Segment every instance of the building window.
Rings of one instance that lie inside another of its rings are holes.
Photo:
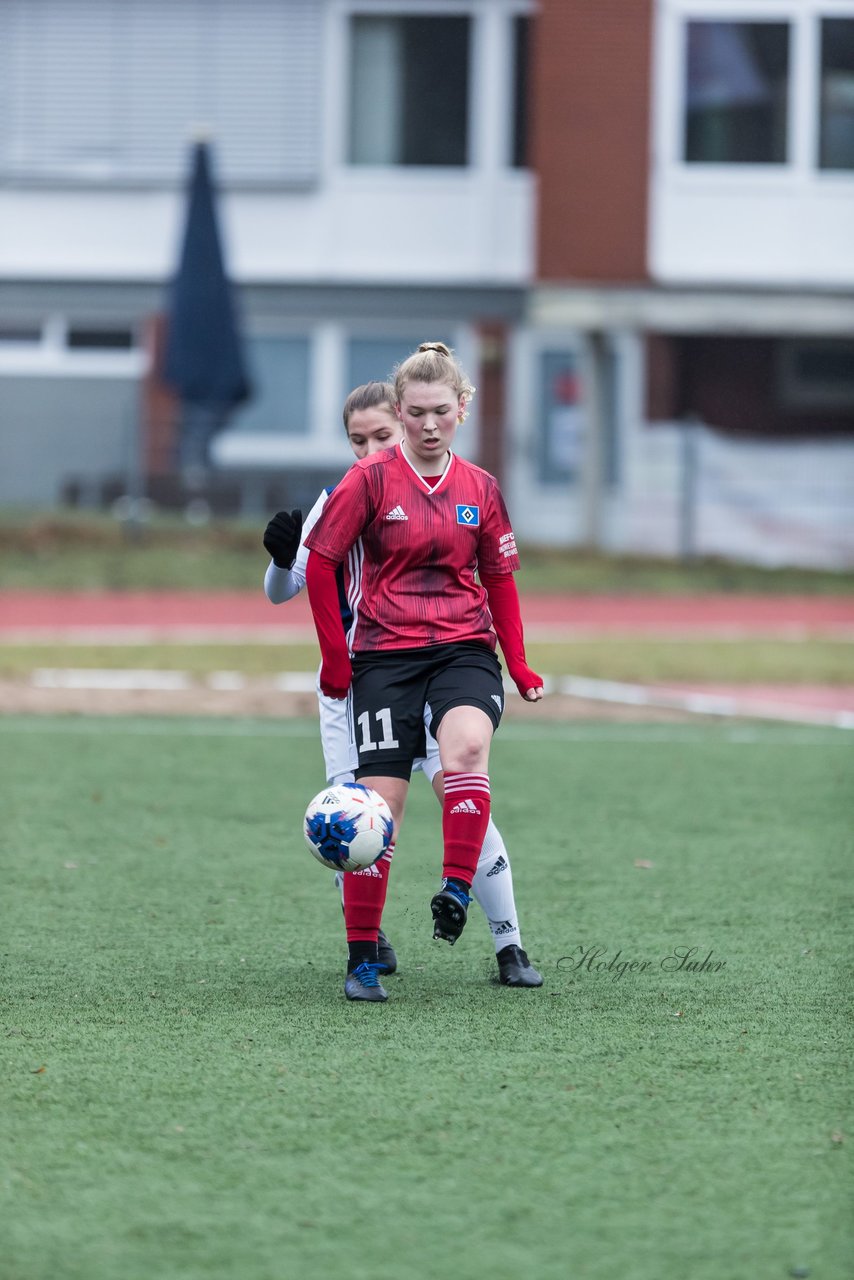
[[[791,339],[780,342],[779,350],[781,401],[785,408],[812,411],[825,410],[829,411],[850,410],[854,407],[854,342],[842,339]]]
[[[310,432],[309,403],[310,347],[308,337],[256,336],[248,338],[248,360],[254,395],[252,400],[235,416],[234,429],[242,432],[302,435]]]
[[[531,19],[526,16],[516,16],[513,20],[513,108],[512,131],[512,166],[516,168],[527,168],[530,163],[529,149],[530,81],[529,73],[531,45]]]
[[[539,384],[541,389],[539,445],[539,479],[544,484],[561,484],[577,480],[582,469],[585,444],[585,421],[578,358],[569,352],[545,351],[539,354]]]
[[[701,20],[686,23],[685,139],[683,156],[688,163],[725,164],[781,164],[787,161],[788,104],[790,25],[784,22],[724,22]]]
[[[41,345],[42,340],[42,330],[40,326],[23,323],[0,321],[0,344],[31,346]]]
[[[70,326],[67,335],[67,347],[72,350],[99,351],[131,351],[135,345],[133,332],[127,328],[113,328],[77,326]]]
[[[821,26],[821,78],[820,101],[819,168],[834,170],[854,170],[854,19],[822,19]]]
[[[359,16],[351,19],[351,84],[349,161],[355,165],[464,166],[468,161],[469,69],[470,19],[464,16]]]
[[[370,381],[391,380],[394,367],[408,357],[418,346],[422,338],[414,335],[410,337],[354,339],[349,342],[347,354],[347,384],[342,399],[354,388]]]

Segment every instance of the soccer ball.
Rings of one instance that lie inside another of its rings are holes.
[[[324,865],[336,871],[358,871],[372,866],[388,848],[393,835],[393,818],[388,804],[379,793],[361,784],[354,782],[329,787],[317,795],[309,804],[304,818],[304,835],[310,851]]]

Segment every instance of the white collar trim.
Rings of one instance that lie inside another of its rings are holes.
[[[405,442],[401,441],[399,446],[401,455],[408,464],[419,481],[426,490],[431,493],[435,493],[444,483],[447,477],[454,458],[453,452],[449,449],[449,455],[447,463],[436,484],[432,485],[428,484],[426,479],[419,472],[405,450],[404,446]]]

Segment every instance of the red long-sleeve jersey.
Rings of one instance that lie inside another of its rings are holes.
[[[343,696],[349,684],[349,659],[340,628],[333,585],[334,569],[362,539],[357,573],[350,572],[348,596],[354,619],[349,642],[354,653],[475,640],[495,648],[494,623],[511,675],[522,693],[543,682],[526,665],[518,598],[511,573],[519,567],[513,531],[496,480],[481,469],[453,455],[445,472],[432,487],[410,464],[399,445],[355,464],[330,496],[306,543],[310,551],[307,582],[324,660],[320,684],[330,696]]]
[[[495,639],[486,591],[475,575],[512,574],[519,566],[513,531],[496,480],[480,468],[453,455],[445,472],[433,487],[412,467],[399,445],[356,463],[331,493],[319,519],[306,540],[308,548],[339,564],[361,536],[364,555],[358,594],[350,601],[354,616],[350,644],[356,652],[478,640],[495,648]]]

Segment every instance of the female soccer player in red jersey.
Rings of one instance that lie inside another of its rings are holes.
[[[497,633],[511,676],[523,697],[532,702],[542,698],[542,679],[527,666],[514,572],[519,567],[513,532],[496,480],[488,473],[452,453],[451,446],[473,388],[446,345],[426,342],[395,371],[395,394],[405,437],[400,444],[356,463],[332,493],[308,538],[307,584],[322,655],[320,685],[325,696],[342,699],[351,694],[359,764],[356,777],[386,797],[398,828],[403,817],[413,759],[423,753],[423,713],[428,707],[444,773],[442,886],[431,901],[435,937],[454,943],[465,927],[471,885],[490,814],[488,766],[490,743],[503,711],[503,683],[495,650]],[[378,986],[376,937],[387,884],[388,862],[374,875],[375,919],[362,914],[362,928],[348,928],[350,985]],[[349,648],[341,627],[335,571],[361,537],[364,558],[359,592],[351,602],[354,618]]]
[[[472,893],[483,910],[493,938],[500,984],[513,987],[540,987],[543,980],[523,949],[516,906],[510,857],[500,832],[490,817],[472,884]],[[323,489],[303,525],[301,511],[278,512],[267,525],[263,543],[272,556],[265,575],[264,591],[273,604],[280,604],[295,597],[304,588],[309,553],[303,542],[318,519],[334,486]],[[393,446],[403,438],[403,427],[396,414],[394,388],[387,382],[374,382],[355,388],[347,397],[342,414],[347,437],[356,457],[363,458]],[[322,747],[328,783],[352,781],[357,762],[346,702],[325,697],[318,686],[318,704]],[[353,873],[338,873],[335,878],[349,919],[348,934],[360,934],[365,916],[372,918],[377,890],[386,891],[369,877]],[[362,550],[358,542],[339,572],[339,603],[343,631],[348,632],[353,619],[348,601],[359,594]],[[425,725],[425,752],[414,760],[412,772],[423,772],[443,804],[443,777],[438,745],[429,730],[430,714]],[[397,971],[397,957],[381,926],[377,934],[378,960],[385,974]],[[382,999],[382,988],[366,987],[348,975],[347,988],[350,999]]]

